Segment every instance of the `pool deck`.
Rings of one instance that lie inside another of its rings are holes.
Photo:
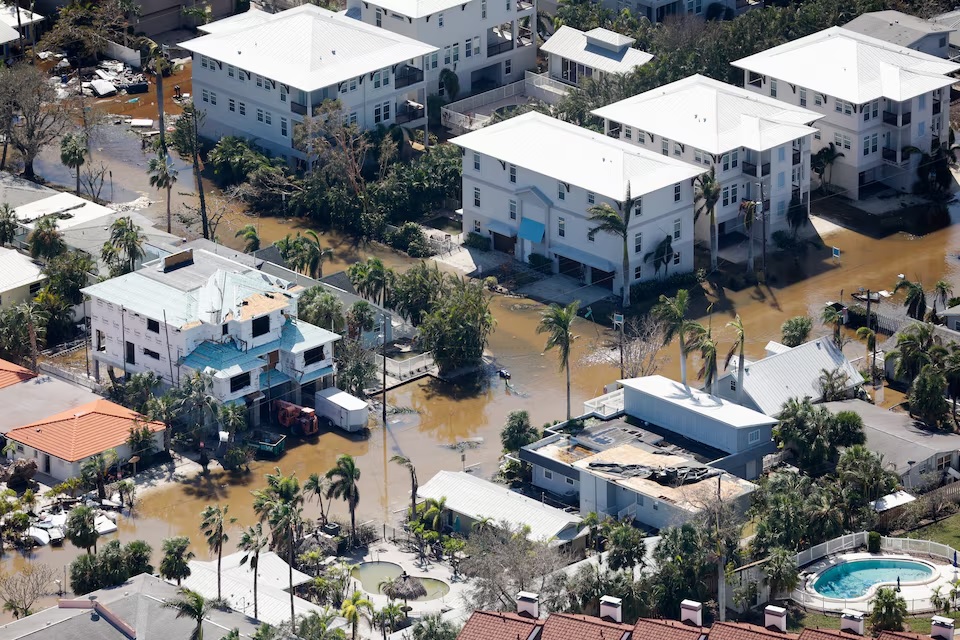
[[[866,595],[857,598],[841,599],[824,596],[814,590],[813,585],[817,575],[829,568],[849,561],[871,559],[905,560],[918,561],[931,566],[935,569],[936,576],[922,583],[901,583],[899,596],[905,599],[909,613],[929,612],[935,610],[929,598],[938,586],[944,595],[949,592],[950,585],[958,576],[957,569],[942,559],[925,556],[896,553],[887,553],[873,554],[865,552],[841,554],[826,558],[803,568],[800,574],[800,583],[794,592],[793,599],[807,607],[829,612],[839,612],[846,609],[868,612],[876,588],[872,588]],[[894,584],[882,586],[897,586]]]

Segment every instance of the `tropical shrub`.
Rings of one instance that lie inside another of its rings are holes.
[[[395,231],[388,233],[386,238],[387,244],[396,249],[407,253],[410,257],[417,258],[424,258],[429,257],[434,254],[427,240],[426,235],[420,225],[413,222],[406,222]]]
[[[881,548],[881,536],[878,532],[874,531],[870,531],[868,534],[868,538],[867,545],[869,553],[879,553]]]
[[[466,237],[463,242],[465,247],[484,251],[489,251],[491,248],[491,239],[476,232],[468,232]]]

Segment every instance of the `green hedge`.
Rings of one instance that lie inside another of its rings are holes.
[[[672,293],[681,288],[686,288],[701,283],[705,280],[706,274],[702,268],[692,272],[677,274],[661,279],[644,281],[631,285],[631,301],[635,303],[645,298],[658,297],[662,294]]]
[[[463,243],[465,247],[485,251],[489,251],[491,248],[491,239],[475,232],[469,232],[466,237]]]

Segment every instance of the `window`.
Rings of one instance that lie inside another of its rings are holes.
[[[251,376],[249,372],[245,372],[230,379],[230,389],[231,393],[235,393],[251,385]]]
[[[674,221],[673,239],[678,241],[681,237],[682,231],[682,222],[679,218]]]
[[[222,326],[222,331],[221,335],[225,336],[228,335],[228,330],[229,324],[225,322]]]
[[[227,66],[228,73],[228,77],[232,77],[231,78],[235,77],[235,67],[231,65]]]
[[[506,5],[506,9],[507,11],[511,10],[511,2],[510,0],[506,0],[505,5]]]
[[[374,111],[374,119],[375,123],[385,122],[390,119],[390,103],[385,101],[384,103],[376,105]]]
[[[643,212],[642,209],[642,197],[638,196],[635,201],[634,210],[634,215],[638,216],[642,216]]]
[[[876,153],[878,150],[878,135],[879,134],[875,133],[871,135],[871,153]],[[803,169],[803,165],[801,165],[800,168]]]
[[[549,479],[553,479],[553,474],[551,470],[545,469],[544,468],[543,473],[544,478]]]
[[[564,185],[562,182],[558,182],[558,199],[561,200],[565,200],[565,193]]]
[[[373,78],[374,88],[380,88],[382,84],[382,77],[383,71],[378,71],[374,73]]]
[[[843,147],[848,150],[851,149],[851,143],[852,145],[851,137],[846,135],[843,135]]]
[[[509,179],[510,183],[517,183],[517,167],[514,165],[510,165],[509,172]]]
[[[236,106],[235,100],[231,98],[231,99],[228,100],[228,108],[230,112],[235,112]]]
[[[201,95],[203,103],[204,102],[209,102],[209,91],[206,89],[202,89]]]
[[[307,350],[304,354],[304,362],[305,366],[309,366],[325,360],[325,355],[324,346],[319,346]]]
[[[200,55],[201,61],[201,67],[204,68],[208,68],[208,58],[205,56]]]
[[[739,159],[739,150],[737,149],[731,152],[731,167],[735,168],[738,167]]]
[[[722,206],[728,206],[732,200],[730,198],[729,187],[722,187]]]
[[[760,440],[760,430],[754,430],[748,433],[748,444],[754,444]]]
[[[723,171],[729,170],[730,166],[730,154],[724,154],[721,158],[721,163]]]
[[[438,69],[438,59],[439,55],[436,51],[430,55],[429,62],[429,69]]]
[[[642,131],[637,130],[637,142],[641,144],[645,144],[645,133]]]
[[[487,0],[481,0],[481,18],[486,20],[487,16]]]
[[[571,485],[571,486],[575,484],[575,482],[572,478],[566,477],[565,480],[566,484]]]
[[[675,252],[674,254],[674,258],[673,263],[675,266],[680,265],[681,260],[681,256],[680,252]]]
[[[468,38],[464,43],[464,47],[465,57],[470,58],[472,55],[472,39]]]
[[[805,88],[800,88],[799,93],[799,98],[800,102],[799,103],[801,107],[805,107],[807,104],[807,92]]]
[[[595,204],[595,194],[592,192],[587,191],[587,203],[592,205]]]
[[[480,171],[481,167],[480,154],[474,152],[473,157],[473,167],[475,171]]]
[[[383,13],[381,8],[375,8],[375,23],[377,27],[382,27],[382,17]]]
[[[669,155],[669,140],[662,138],[661,141],[661,151],[662,155]]]
[[[785,148],[782,146],[778,148],[778,161],[780,162],[784,162],[785,160]]]
[[[642,278],[642,265],[640,266],[636,266],[634,270],[634,280],[641,280]]]
[[[211,90],[210,95],[210,102],[213,106],[217,104],[217,94]]]
[[[673,147],[673,154],[676,156],[680,156],[682,152],[682,149],[680,143],[676,142],[674,142]]]
[[[459,61],[460,55],[459,56],[460,51],[460,47],[459,43],[453,45],[453,62],[456,63]]]
[[[730,390],[732,391],[736,391],[737,387],[736,386],[736,381],[735,379],[731,379],[730,382]]]
[[[642,232],[637,232],[634,236],[634,249],[636,255],[642,253],[643,240],[643,236]]]
[[[272,113],[266,110],[265,115],[265,124],[270,125],[272,125]]]
[[[155,333],[159,333],[160,329],[159,321],[155,320],[149,319],[147,321],[147,331]]]
[[[509,217],[512,221],[517,219],[517,210],[518,208],[516,200],[509,200]]]
[[[264,112],[263,110],[258,108],[257,111],[257,121],[262,123],[264,120]]]
[[[681,199],[681,184],[677,182],[674,186],[674,194],[673,192],[675,202],[679,202]]]
[[[480,233],[481,229],[480,221],[478,220],[474,220],[474,230],[476,233]]]
[[[921,94],[918,98],[918,108],[923,110],[926,106],[926,94]]]
[[[862,155],[865,156],[869,155],[870,151],[869,152],[870,144],[870,136],[865,136],[862,140]]]
[[[926,127],[925,122],[922,121],[918,123],[917,132],[918,130],[917,136],[923,138],[926,134]]]
[[[280,120],[281,137],[288,137],[288,120],[282,117]]]
[[[565,237],[565,217],[558,217],[558,237]]]
[[[777,202],[777,217],[784,217],[786,208],[786,203],[783,199]]]
[[[863,120],[868,122],[871,118],[876,119],[879,113],[879,99],[869,102],[864,104],[863,111]]]
[[[354,92],[352,91],[356,91],[358,87],[358,83],[357,78],[351,78],[349,82],[349,91]]]
[[[136,364],[135,351],[135,345],[131,342],[127,341],[125,344],[125,362],[128,364]]]
[[[633,139],[632,138],[632,128],[628,126],[624,126],[624,139],[629,140]]]
[[[144,348],[143,351],[144,355],[152,359],[156,360],[160,360],[160,355],[158,352]]]
[[[474,207],[481,207],[481,202],[480,187],[474,187],[473,194],[473,199]]]
[[[508,59],[504,61],[504,74],[507,75],[511,75],[512,71],[512,60]]]
[[[782,189],[785,185],[785,173],[783,172],[779,172],[777,176],[777,186]]]
[[[936,460],[936,469],[940,471],[946,468],[951,466],[952,458],[952,454],[943,454],[937,455]]]
[[[439,28],[443,28],[444,26],[444,15],[442,12],[438,14],[438,24]]]
[[[239,113],[241,116],[245,116],[246,112],[245,103],[241,101],[241,102],[238,103],[238,107]]]
[[[270,318],[268,314],[254,319],[252,323],[252,334],[254,338],[267,334],[270,329]]]
[[[704,161],[704,155],[702,151],[698,149],[694,149],[694,156],[695,162],[699,163],[703,163]]]
[[[444,46],[444,65],[451,65],[451,46]]]
[[[820,93],[815,93],[814,102],[815,106],[822,106],[823,104],[823,98]]]
[[[474,56],[480,56],[480,37],[476,35],[473,39]]]
[[[814,139],[819,140],[821,139],[821,133],[819,129],[816,129],[814,133]]]
[[[770,96],[774,98],[778,97],[777,96],[777,80],[775,79],[771,79],[770,82]]]

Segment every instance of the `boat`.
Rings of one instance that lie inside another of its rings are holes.
[[[59,546],[63,544],[65,537],[64,531],[59,527],[53,527],[46,530],[49,536],[50,544],[55,546]]]
[[[46,530],[34,526],[30,526],[27,531],[26,536],[32,540],[36,546],[43,546],[49,544],[50,538]]]
[[[65,537],[64,528],[65,516],[62,520],[64,521],[59,524],[52,517],[48,517],[34,524],[37,529],[45,531],[49,538],[49,542],[54,545],[58,545],[62,544]]]
[[[98,514],[95,519],[95,527],[99,535],[105,535],[116,532],[118,528],[116,523],[105,515],[103,514]]]

